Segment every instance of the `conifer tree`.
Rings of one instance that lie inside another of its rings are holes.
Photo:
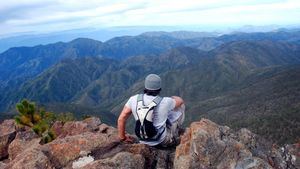
[[[54,131],[51,130],[51,127],[55,120],[55,115],[52,113],[44,111],[46,110],[40,109],[38,110],[35,105],[35,104],[27,100],[22,100],[21,102],[16,105],[16,108],[19,113],[15,118],[16,123],[21,126],[27,126],[31,128],[38,136],[42,137],[41,143],[46,143],[50,142],[56,138]]]

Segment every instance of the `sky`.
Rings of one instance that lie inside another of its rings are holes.
[[[262,26],[265,25],[300,25],[300,0],[0,0],[0,36],[5,36],[20,33],[42,33],[76,29],[122,27],[145,26],[194,26],[210,28],[212,27],[217,28],[234,27],[246,25]]]

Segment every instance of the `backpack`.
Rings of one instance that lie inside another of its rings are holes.
[[[135,133],[140,140],[145,141],[157,141],[163,133],[165,129],[160,133],[159,134],[156,128],[153,124],[153,116],[154,108],[161,102],[162,98],[159,96],[158,96],[149,104],[148,105],[144,105],[143,96],[143,94],[139,94],[137,100],[137,106],[136,115],[137,113],[138,120],[136,120],[135,131]]]

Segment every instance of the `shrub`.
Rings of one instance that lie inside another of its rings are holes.
[[[16,105],[16,108],[19,113],[19,114],[15,116],[15,120],[18,125],[23,126],[27,126],[31,128],[38,136],[42,137],[41,143],[46,143],[50,142],[56,138],[54,131],[51,130],[51,126],[52,126],[56,119],[55,113],[47,112],[45,110],[36,108],[35,104],[27,100],[22,100],[21,102]]]
[[[61,113],[57,115],[56,116],[56,121],[60,121],[64,123],[70,121],[74,121],[75,119],[74,115],[73,114],[73,113],[68,112],[66,113]]]

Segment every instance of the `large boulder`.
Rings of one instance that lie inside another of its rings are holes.
[[[90,117],[92,118],[88,118],[82,121],[70,121],[65,123],[58,121],[53,124],[52,129],[55,133],[58,138],[62,138],[68,136],[77,135],[86,132],[90,131],[90,132],[98,130],[98,126],[101,124],[101,120],[100,119],[95,117]]]
[[[4,169],[52,169],[53,167],[49,158],[41,151],[40,146],[36,146],[38,147],[32,147],[27,149],[23,152],[16,156],[14,160],[10,161],[10,163],[6,165]]]
[[[10,161],[11,160],[15,159],[17,155],[25,151],[26,149],[31,148],[38,147],[41,140],[36,133],[35,133],[31,130],[24,130],[26,131],[21,131],[17,132],[15,139],[13,140],[9,146],[8,151]]]
[[[174,162],[174,168],[178,169],[199,168],[197,169],[206,168],[223,168],[230,169],[241,168],[245,169],[250,168],[262,168],[266,169],[271,168],[295,168],[294,164],[288,165],[279,150],[265,140],[252,133],[248,129],[243,129],[236,133],[225,126],[220,126],[207,119],[202,119],[201,121],[192,123],[190,127],[186,131],[182,137],[180,145],[176,147],[176,152]]]
[[[91,118],[87,118],[82,121],[84,123],[86,123],[88,128],[90,128],[90,130],[95,131],[97,130],[99,125],[102,123],[100,119],[95,117],[89,117]]]
[[[139,154],[134,154],[127,152],[121,152],[119,153],[118,153],[114,156],[112,158],[108,158],[95,161],[82,167],[82,169],[141,169],[145,168],[145,160],[143,156]]]
[[[247,129],[243,128],[236,133],[235,139],[243,144],[252,154],[252,155],[260,158],[267,162],[274,168],[294,168],[289,166],[296,164],[296,161],[292,161],[294,160],[296,156],[292,154],[297,150],[297,148],[292,146],[293,145],[286,145],[282,147],[277,146],[279,145],[273,144],[271,143],[259,136],[253,133]],[[299,148],[298,151],[299,153]],[[298,158],[299,160],[299,155]]]
[[[10,143],[12,142],[16,135],[16,131],[15,124],[14,120],[4,120],[0,125],[0,160],[4,158],[7,158],[8,154],[8,148]]]
[[[81,168],[85,169],[90,168],[96,168],[105,169],[118,168],[122,169],[125,168],[140,169],[138,168],[153,169],[173,169],[173,161],[175,149],[174,148],[166,149],[159,149],[142,144],[131,144],[121,143],[117,145],[108,149],[97,149],[93,151],[90,155],[85,158],[81,158],[73,163],[72,168]],[[85,165],[83,159],[87,159]],[[94,159],[91,161],[87,160],[89,159]],[[68,165],[67,168],[71,168]]]
[[[166,169],[164,168],[171,169],[173,168],[173,164],[175,152],[175,148],[174,147],[166,148],[160,148],[150,147],[146,145],[142,144],[128,144],[124,150],[122,151],[126,151],[129,152],[133,154],[138,154],[142,155],[145,159],[145,168]]]
[[[105,134],[88,132],[87,132],[80,134],[57,139],[43,146],[42,151],[52,160],[50,161],[55,161],[55,162],[54,166],[60,168],[67,165],[68,164],[72,161],[80,157],[82,152],[86,152],[88,153],[92,151],[92,150],[99,149],[99,152],[102,148],[104,152],[104,150],[114,146],[119,143],[119,140],[115,140],[111,137]]]

